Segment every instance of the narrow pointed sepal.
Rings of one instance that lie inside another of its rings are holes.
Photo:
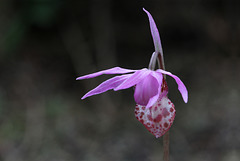
[[[160,37],[159,32],[156,25],[154,20],[152,16],[147,10],[143,8],[144,11],[147,15],[149,19],[150,27],[151,32],[155,48],[155,52],[158,53],[160,53],[163,58],[163,51]]]
[[[175,116],[175,111],[174,104],[166,97],[168,96],[163,96],[165,97],[160,97],[158,101],[152,106],[149,108],[144,107],[146,106],[136,105],[135,112],[135,116],[147,129],[150,132],[157,138],[161,137],[163,135],[168,131],[172,124],[174,120]]]

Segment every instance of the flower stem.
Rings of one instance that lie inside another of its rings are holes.
[[[164,150],[163,155],[163,160],[165,161],[169,161],[169,131],[168,131],[164,134],[163,139],[163,146]],[[163,53],[159,53],[157,54],[158,56],[158,62],[159,68],[165,70],[165,66],[163,57]],[[166,75],[163,75],[165,80],[166,80]]]
[[[163,139],[163,149],[164,147],[163,160],[165,161],[169,161],[169,131],[168,131],[164,134]],[[159,53],[158,56],[159,68],[165,70],[165,66],[163,57],[163,53]],[[165,80],[166,80],[166,75],[163,75]]]
[[[168,131],[164,134],[163,139],[163,145],[164,149],[163,158],[164,161],[169,161],[169,131]]]
[[[164,70],[165,70],[165,66],[163,57],[163,53],[158,52],[154,52],[152,55],[149,65],[149,69],[151,70],[155,70],[156,64],[157,61],[158,63],[158,68]],[[169,161],[169,131],[168,131],[164,134],[163,139],[163,146],[164,150],[163,159],[165,161]],[[166,80],[166,75],[163,75],[165,80]]]

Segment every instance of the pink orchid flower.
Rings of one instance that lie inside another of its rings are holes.
[[[150,13],[144,9],[143,9],[147,14],[149,19],[151,31],[155,48],[155,52],[154,52],[151,60],[149,66],[150,69],[145,68],[138,70],[125,69],[120,67],[116,67],[83,76],[77,78],[77,80],[87,79],[96,77],[105,74],[121,74],[105,81],[95,88],[84,95],[82,99],[105,92],[112,89],[116,91],[129,88],[135,86],[134,97],[136,104],[135,111],[135,115],[138,120],[154,135],[158,138],[164,134],[171,126],[173,122],[175,115],[175,109],[173,103],[167,98],[168,88],[165,79],[163,75],[168,75],[175,79],[175,80],[178,85],[178,89],[180,92],[185,103],[187,103],[188,99],[188,92],[185,86],[181,80],[175,75],[171,73],[161,69],[154,70],[155,67],[150,66],[155,66],[156,56],[160,53],[163,59],[163,53],[159,34],[155,23]]]

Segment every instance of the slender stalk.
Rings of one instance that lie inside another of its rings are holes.
[[[164,134],[163,139],[163,149],[164,147],[163,160],[165,161],[169,161],[169,131],[168,131]],[[163,56],[163,54],[159,53],[158,56],[159,68],[165,70],[165,66]],[[164,79],[166,80],[166,75],[164,75]]]
[[[164,161],[169,161],[169,131],[168,131],[164,134],[163,139],[163,145],[164,149],[163,158]]]
[[[149,65],[149,69],[151,70],[155,70],[156,62],[158,62],[158,68],[161,69],[165,70],[165,65],[164,63],[163,54],[158,52],[154,52],[152,55]],[[164,134],[163,139],[163,149],[164,147],[163,160],[165,161],[169,161],[169,131],[168,131]],[[166,80],[166,75],[164,75],[164,79]]]

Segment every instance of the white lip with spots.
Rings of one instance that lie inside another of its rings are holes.
[[[154,105],[149,108],[145,108],[145,106],[137,105],[136,104],[135,112],[135,116],[148,130],[150,132],[154,135],[156,136],[156,138],[160,137],[166,133],[164,132],[167,132],[171,126],[174,120],[175,116],[175,111],[174,104],[165,96],[163,97],[158,99],[158,100]]]

